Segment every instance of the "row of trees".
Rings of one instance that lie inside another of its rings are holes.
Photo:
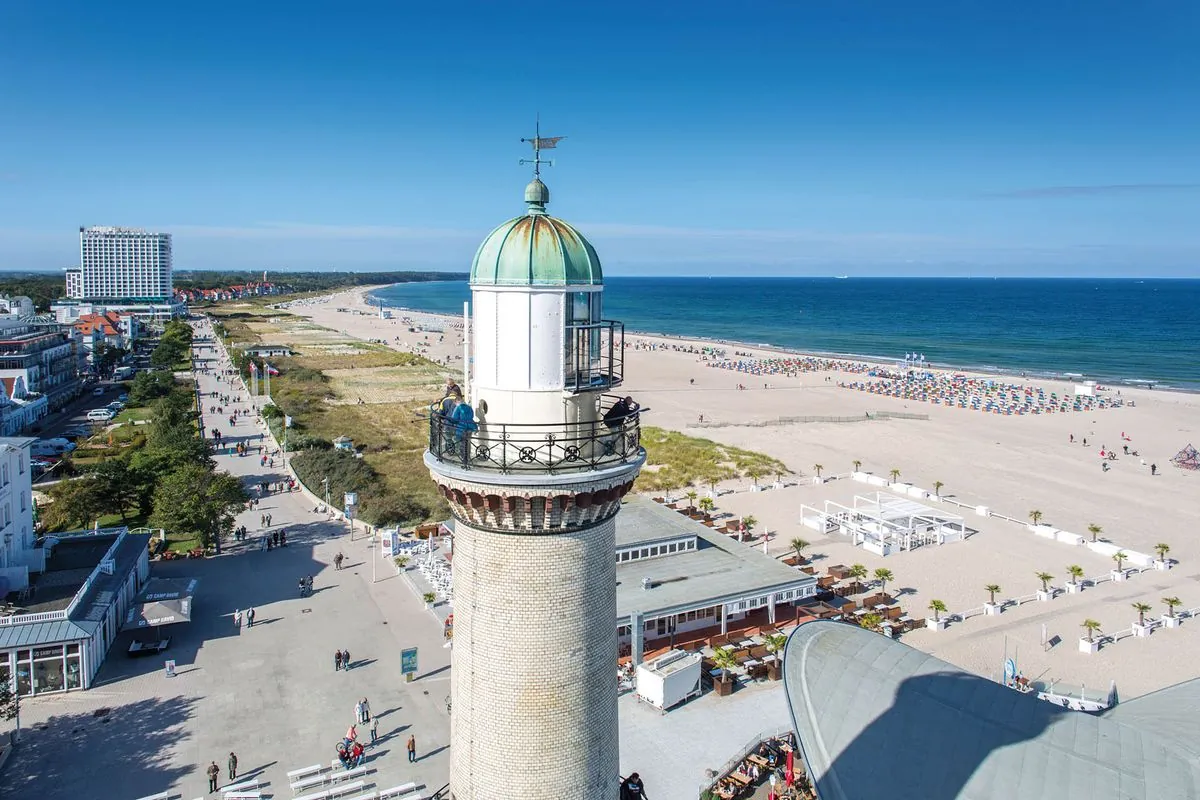
[[[187,323],[180,320],[172,320],[166,324],[158,345],[151,354],[150,359],[151,367],[170,369],[190,355],[190,351],[192,339],[192,329]]]
[[[248,497],[238,478],[214,470],[211,446],[199,435],[192,391],[186,386],[172,383],[166,394],[154,401],[154,417],[144,446],[128,454],[102,461],[89,473],[77,479],[58,483],[50,492],[54,500],[44,516],[48,529],[59,530],[87,526],[102,516],[117,515],[125,522],[132,516],[147,518],[151,526],[165,529],[172,537],[199,538],[204,547],[219,543],[220,534],[229,530]],[[155,377],[152,386],[162,387],[162,378]]]
[[[425,272],[411,271],[389,272],[339,272],[335,271],[303,272],[270,272],[268,278],[270,282],[294,292],[318,291],[351,286],[367,286],[397,283],[431,281],[464,280],[468,278],[467,273]],[[198,289],[215,289],[262,280],[262,273],[257,272],[203,271],[177,271],[173,277],[175,286],[179,288]],[[58,284],[62,286],[62,277],[57,277]]]

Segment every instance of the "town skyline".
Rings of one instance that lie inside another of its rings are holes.
[[[540,112],[543,135],[566,136],[544,176],[551,190],[550,212],[573,222],[597,244],[610,275],[736,275],[1200,277],[1200,154],[1195,143],[1200,58],[1188,44],[1200,26],[1197,9],[1164,5],[1138,9],[1103,3],[1083,19],[1070,12],[1026,5],[986,10],[933,2],[898,10],[858,2],[833,8],[765,6],[756,14],[729,17],[714,5],[644,9],[617,6],[586,14],[564,8],[530,21],[484,5],[469,6],[465,25],[432,11],[363,4],[350,16],[301,7],[280,15],[270,4],[238,11],[238,25],[226,24],[229,7],[201,20],[184,9],[105,16],[70,12],[71,2],[50,11],[32,6],[6,12],[0,63],[19,78],[0,90],[12,121],[0,133],[0,270],[41,271],[70,267],[79,259],[74,230],[81,224],[121,225],[170,232],[177,242],[177,269],[465,270],[485,233],[523,210],[520,193],[531,169],[519,164]]]

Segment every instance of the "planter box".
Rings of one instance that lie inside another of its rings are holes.
[[[750,489],[751,492],[761,492],[762,490],[762,486],[753,483]]]
[[[715,693],[719,696],[727,696],[731,694],[735,685],[735,681],[731,680],[727,681],[718,678],[714,680],[713,684]]]
[[[781,489],[785,488],[785,484],[781,481],[777,481],[772,484],[774,489]]]
[[[774,681],[780,680],[782,676],[782,669],[780,664],[778,661],[772,662],[767,665],[767,676],[769,680]]]
[[[1111,571],[1111,577],[1114,582],[1124,582],[1127,578],[1127,572],[1123,569],[1115,569]]]
[[[930,618],[926,620],[926,628],[930,630],[945,630],[948,626],[948,619],[942,618],[935,620]]]
[[[1165,571],[1170,569],[1170,562],[1163,560],[1155,560],[1153,563],[1154,569],[1161,571]]]
[[[1049,602],[1053,597],[1053,591],[1046,591],[1038,590],[1037,593],[1037,600],[1040,602]]]
[[[1082,583],[1072,582],[1067,582],[1065,585],[1068,594],[1077,594],[1081,592],[1083,588]]]
[[[1135,623],[1132,627],[1133,632],[1136,637],[1148,637],[1151,633],[1153,626],[1150,624],[1139,625]]]
[[[993,603],[984,603],[984,614],[991,616],[999,615],[1002,609],[1002,605]]]
[[[1178,628],[1180,625],[1180,617],[1176,616],[1169,616],[1165,615],[1160,618],[1162,623],[1165,628]]]
[[[813,485],[821,485],[825,482],[823,478],[817,476],[813,476],[811,481]]]
[[[1093,641],[1089,642],[1086,638],[1081,638],[1079,641],[1079,652],[1087,654],[1093,654],[1099,651],[1099,641]]]

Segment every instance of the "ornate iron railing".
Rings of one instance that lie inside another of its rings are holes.
[[[610,394],[601,397],[599,420],[592,422],[541,424],[491,423],[478,419],[476,431],[443,415],[435,404],[430,410],[428,452],[438,461],[465,469],[501,472],[544,472],[551,473],[600,470],[637,459],[642,455],[639,415],[647,409],[639,409],[623,416],[604,419],[605,415],[620,398]]]

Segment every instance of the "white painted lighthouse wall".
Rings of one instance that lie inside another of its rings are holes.
[[[586,531],[545,535],[514,535],[472,529],[459,522],[456,528],[454,576],[455,618],[452,683],[451,782],[456,800],[616,800],[618,757],[615,615],[615,518]]]

